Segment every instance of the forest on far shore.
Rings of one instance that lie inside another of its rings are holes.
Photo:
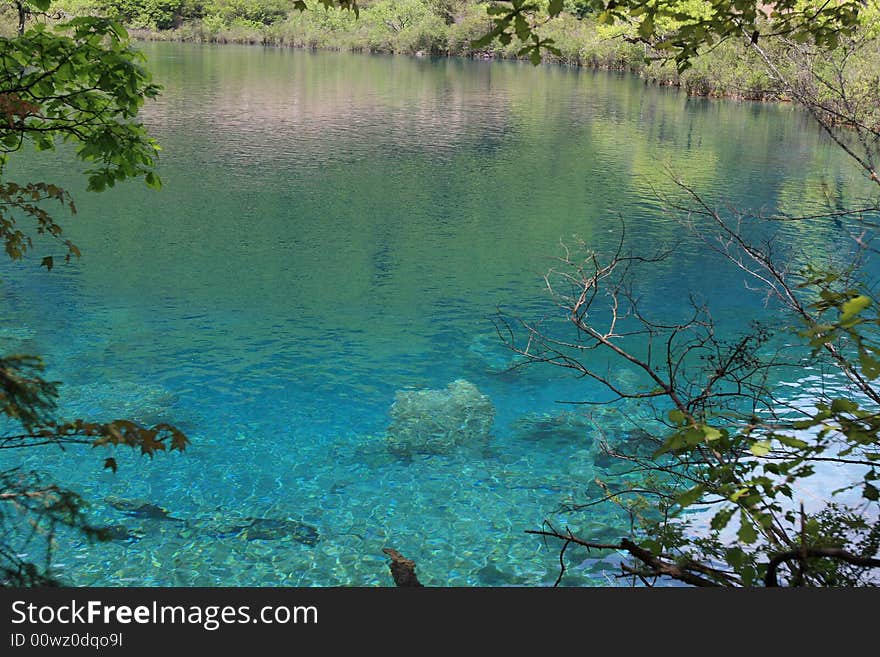
[[[505,45],[497,41],[476,49],[474,42],[492,28],[486,2],[478,0],[363,0],[358,17],[349,11],[325,7],[319,2],[310,2],[304,11],[288,0],[59,0],[51,6],[58,17],[85,15],[110,16],[122,22],[139,38],[214,43],[235,43],[329,50],[435,56],[454,56],[513,59],[522,57],[517,39]],[[652,82],[683,87],[690,95],[726,97],[751,100],[779,100],[781,94],[773,87],[755,54],[738,41],[723,42],[694,60],[691,68],[681,73],[635,37],[637,25],[619,22],[609,25],[600,22],[585,0],[565,0],[563,13],[541,28],[543,37],[551,38],[559,54],[545,53],[545,61],[590,68],[633,72]],[[708,3],[702,0],[680,0],[682,11],[699,13]],[[15,23],[10,7],[3,25],[8,32]],[[880,58],[880,53],[875,53],[863,63],[872,67]]]

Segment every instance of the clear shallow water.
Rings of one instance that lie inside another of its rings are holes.
[[[796,212],[822,205],[825,196],[856,194],[854,173],[804,117],[790,108],[697,100],[620,76],[515,64],[322,54],[250,48],[147,44],[145,50],[165,94],[145,110],[144,118],[163,146],[161,193],[133,183],[100,195],[86,194],[65,156],[29,157],[13,178],[48,179],[74,191],[80,211],[66,228],[85,256],[46,275],[30,263],[0,263],[3,323],[8,349],[42,352],[53,376],[65,382],[61,407],[66,416],[175,421],[193,440],[187,453],[144,460],[120,454],[120,474],[102,473],[96,452],[28,455],[27,464],[46,469],[93,500],[96,519],[125,525],[143,535],[137,542],[108,544],[96,550],[63,536],[56,557],[58,572],[76,584],[205,585],[369,585],[390,583],[381,547],[392,546],[416,560],[425,583],[460,585],[543,584],[556,579],[557,553],[522,532],[550,518],[597,537],[617,537],[621,521],[610,516],[553,516],[560,503],[583,498],[599,468],[587,441],[551,435],[536,441],[512,429],[525,413],[559,414],[558,400],[603,399],[603,390],[551,368],[499,373],[504,359],[489,318],[497,306],[531,319],[553,313],[540,280],[563,240],[577,233],[598,250],[615,245],[622,216],[634,249],[678,242],[675,257],[639,284],[650,309],[669,317],[683,313],[687,289],[708,298],[721,330],[733,333],[765,310],[735,274],[661,211],[655,191],[670,191],[666,167],[711,197],[744,206]],[[443,386],[462,377],[491,397],[497,412],[489,451],[405,459],[388,452],[383,437],[396,390]],[[290,518],[318,528],[318,544],[224,536],[210,527],[248,517]],[[795,250],[833,254],[833,226],[787,226],[780,242]],[[102,501],[109,496],[149,500],[189,523],[129,519]],[[629,430],[616,413],[603,413],[595,421],[612,436]],[[585,563],[568,582],[605,584],[598,568]]]

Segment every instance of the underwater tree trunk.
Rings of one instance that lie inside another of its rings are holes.
[[[422,587],[423,585],[418,579],[415,572],[415,562],[407,558],[392,548],[383,548],[383,552],[389,556],[391,560],[389,567],[396,586],[401,587]]]

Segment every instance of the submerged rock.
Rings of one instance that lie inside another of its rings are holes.
[[[244,529],[243,536],[246,540],[276,540],[289,537],[297,542],[312,546],[318,542],[319,536],[316,528],[296,520],[256,518]]]
[[[493,564],[489,563],[476,572],[481,584],[492,587],[507,586],[521,586],[527,584],[527,578],[508,572],[502,571]]]
[[[634,369],[623,367],[618,367],[611,373],[610,378],[611,382],[617,387],[625,392],[630,393],[641,391],[650,381],[646,379],[644,373]]]
[[[641,428],[636,428],[623,432],[617,436],[611,442],[611,447],[614,451],[631,456],[636,456],[644,458],[651,458],[656,451],[662,444],[662,433],[657,436],[655,436]],[[609,458],[619,461],[621,459],[614,459],[614,456]]]
[[[145,519],[165,521],[184,522],[182,519],[171,516],[170,511],[164,508],[143,500],[130,500],[114,497],[108,497],[105,501],[113,508],[121,512],[130,517]]]
[[[207,538],[215,539],[240,538],[248,541],[257,540],[280,540],[289,538],[296,542],[310,546],[316,545],[320,538],[318,529],[301,521],[283,518],[269,518],[247,517],[228,521],[219,516],[211,519],[198,519],[188,520],[172,516],[169,510],[144,500],[109,497],[105,500],[110,506],[130,517],[148,520],[169,521],[184,523],[181,535],[192,539]],[[122,525],[111,525],[102,529],[107,533],[107,540],[131,541],[143,538],[144,534],[137,530],[132,531]]]
[[[130,517],[149,520],[178,522],[185,523],[181,535],[194,538],[204,537],[218,539],[238,537],[247,540],[278,540],[289,538],[305,545],[314,546],[320,540],[317,528],[297,520],[278,518],[260,518],[248,517],[234,520],[230,522],[221,519],[201,520],[188,520],[172,516],[170,511],[147,501],[139,500],[130,500],[109,496],[106,501],[112,507]],[[137,540],[143,537],[143,533],[129,531],[122,525],[112,525],[105,528],[109,535],[109,540]]]
[[[515,421],[512,426],[513,436],[519,439],[537,442],[558,441],[580,445],[586,447],[592,447],[595,442],[596,427],[591,418],[583,414],[566,411],[554,415],[542,413],[530,413],[522,416]]]
[[[316,545],[319,540],[319,534],[317,528],[297,520],[266,518],[245,518],[238,522],[220,527],[215,527],[206,533],[218,538],[240,537],[248,541],[255,540],[280,540],[288,537],[299,543],[310,546]]]
[[[162,386],[152,383],[117,380],[86,383],[78,385],[65,385],[60,388],[59,409],[62,415],[73,417],[86,417],[94,421],[107,421],[123,417],[146,423],[154,423],[174,416],[173,409],[178,401],[177,396]]]
[[[399,455],[409,456],[415,454],[445,454],[462,445],[484,448],[488,442],[495,415],[495,409],[489,397],[480,392],[475,385],[462,378],[447,385],[445,389],[432,389],[409,391],[398,391],[390,411],[392,422],[387,429],[386,442],[389,450]]]
[[[100,540],[108,541],[131,542],[141,540],[144,536],[144,532],[135,529],[131,529],[123,525],[117,524],[104,527],[101,528]]]
[[[528,360],[515,352],[502,342],[501,336],[494,332],[490,334],[480,334],[474,337],[468,346],[466,355],[468,363],[474,370],[498,374],[509,373]]]

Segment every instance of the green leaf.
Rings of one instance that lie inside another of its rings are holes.
[[[872,484],[866,483],[865,482],[863,490],[863,497],[871,501],[878,501],[880,498],[880,490]]]
[[[113,32],[117,37],[118,39],[123,40],[128,39],[128,34],[123,25],[115,21],[111,21],[110,26]]]
[[[830,408],[832,412],[837,414],[846,413],[855,413],[859,408],[857,403],[847,399],[837,398],[832,401]]]
[[[485,34],[479,38],[475,40],[471,41],[471,47],[477,49],[483,48],[487,46],[493,42],[496,36],[495,30]]]
[[[735,502],[741,498],[749,492],[749,488],[741,488],[730,496],[731,501]]]
[[[687,507],[697,501],[703,496],[705,489],[702,485],[697,485],[676,498],[676,502],[683,508]]]
[[[685,424],[687,420],[686,416],[681,410],[677,409],[671,409],[668,413],[669,420],[674,424],[679,426]]]
[[[735,508],[729,508],[718,511],[712,519],[710,525],[713,530],[720,531],[726,527],[735,512]]]
[[[809,446],[805,441],[790,436],[784,435],[776,435],[775,438],[781,443],[786,446],[796,449],[803,449]]]
[[[685,446],[685,437],[684,432],[678,431],[667,438],[661,447],[657,449],[653,455],[654,458],[668,452],[678,450]]]
[[[517,14],[514,25],[515,32],[520,41],[527,41],[531,33],[531,28],[523,15]]]
[[[649,14],[641,21],[637,30],[640,37],[647,39],[654,34],[654,21],[653,16]]]
[[[564,4],[564,0],[550,0],[548,7],[548,12],[551,17],[557,16],[562,11]]]
[[[847,301],[842,305],[841,310],[840,322],[843,323],[859,314],[871,305],[871,299],[864,295],[859,295]]]
[[[858,359],[862,370],[862,373],[870,379],[876,379],[880,374],[880,361],[867,353],[868,352],[864,352],[859,355]]]
[[[161,189],[162,184],[160,178],[154,172],[150,171],[145,176],[145,182],[148,187],[155,189]]]
[[[697,445],[703,442],[705,436],[703,427],[690,427],[683,432],[684,444],[685,446],[690,447]]]
[[[740,541],[749,545],[753,543],[757,540],[757,533],[749,518],[745,513],[741,511],[740,516],[740,527],[737,535]]]
[[[745,554],[743,550],[737,546],[733,548],[730,548],[725,551],[725,559],[733,566],[735,570],[739,570],[743,565],[745,561]]]
[[[749,451],[754,455],[759,457],[766,456],[770,451],[770,442],[766,440],[760,440],[755,442],[750,446]]]

